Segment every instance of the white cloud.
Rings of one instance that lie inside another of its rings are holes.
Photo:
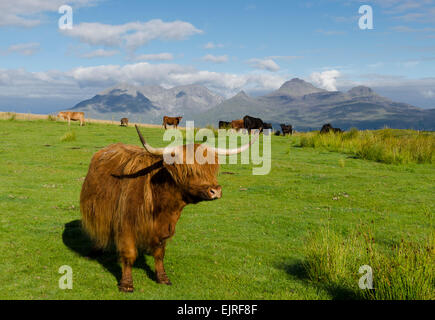
[[[258,69],[265,70],[273,72],[280,70],[280,68],[276,63],[275,61],[269,58],[261,59],[253,58],[255,59],[250,59],[248,62],[253,68]]]
[[[174,59],[174,56],[170,53],[160,53],[156,54],[145,54],[139,55],[135,57],[134,58],[135,61],[169,61]]]
[[[435,90],[431,90],[429,89],[422,92],[422,93],[424,97],[429,98],[434,98],[435,96]]]
[[[60,6],[65,4],[65,0],[16,0],[12,1],[8,0],[2,0],[0,3],[0,26],[13,26],[32,27],[41,24],[41,13],[48,12],[57,12]],[[93,5],[99,0],[70,0],[66,2],[75,8],[79,7]]]
[[[420,64],[420,61],[416,60],[408,60],[410,61],[399,62],[397,63],[398,67],[400,67],[411,68],[416,66]]]
[[[191,24],[187,22],[181,21],[165,22],[159,19],[143,22],[132,22],[120,25],[114,25],[98,23],[81,23],[75,26],[71,29],[62,30],[63,33],[69,36],[74,37],[85,43],[92,45],[119,46],[124,46],[133,51],[139,47],[144,45],[153,40],[159,39],[162,40],[182,40],[192,35],[204,33]]]
[[[112,50],[98,49],[81,55],[82,58],[88,58],[105,57],[110,57],[119,54],[119,51],[117,50]]]
[[[399,32],[409,32],[409,33],[413,32],[417,33],[426,32],[435,32],[435,28],[431,27],[419,28],[414,28],[406,26],[400,25],[402,26],[396,26],[391,28],[391,30]]]
[[[202,57],[202,60],[209,62],[216,63],[224,63],[228,61],[228,55],[216,56],[209,54]]]
[[[222,48],[225,46],[222,44],[216,44],[213,42],[209,42],[203,46],[205,47],[203,48],[208,49]]]
[[[25,98],[34,97],[44,97],[48,98],[59,97],[65,98],[70,97],[82,97],[86,95],[92,95],[102,90],[121,82],[129,83],[135,85],[160,85],[167,88],[180,85],[199,84],[204,86],[227,97],[231,96],[243,89],[249,92],[269,92],[278,88],[290,77],[271,74],[237,74],[213,72],[175,64],[152,64],[145,62],[123,65],[105,65],[89,67],[79,67],[66,72],[55,71],[41,72],[29,72],[23,69],[0,69],[0,96]]]
[[[337,91],[337,78],[341,75],[339,71],[338,71],[334,69],[332,70],[328,70],[321,72],[313,72],[310,76],[310,80],[316,85],[320,87],[329,91]]]
[[[375,63],[366,65],[370,68],[380,68],[384,66],[384,63],[382,62],[379,62]]]
[[[123,66],[115,65],[106,65],[76,68],[65,72],[61,71],[29,72],[24,69],[0,69],[0,96],[2,100],[12,101],[29,98],[54,99],[60,100],[79,101],[90,97],[103,90],[122,82],[138,85],[160,85],[167,88],[181,85],[196,84],[203,85],[216,92],[228,98],[240,91],[244,90],[252,94],[264,94],[277,89],[294,75],[283,75],[275,73],[258,73],[240,74],[213,72],[175,64],[153,64],[142,62]],[[406,102],[418,106],[435,107],[435,78],[411,79],[401,76],[395,76],[376,74],[368,74],[348,79],[345,74],[335,79],[334,74],[327,77],[322,71],[317,77],[323,86],[332,78],[335,86],[335,80],[340,88],[348,88],[359,85],[365,85],[374,88],[376,92],[387,96],[396,101]]]
[[[25,56],[30,56],[36,53],[40,48],[40,44],[35,42],[30,42],[32,43],[25,43],[15,44],[8,47],[7,52],[8,53],[18,53]]]
[[[265,59],[281,60],[286,61],[291,61],[297,59],[302,58],[302,56],[270,56]]]

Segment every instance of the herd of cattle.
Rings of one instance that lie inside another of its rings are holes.
[[[272,124],[264,122],[262,119],[253,117],[247,115],[242,119],[230,121],[219,121],[219,129],[233,129],[237,131],[242,130],[248,130],[249,134],[253,130],[260,130],[260,132],[266,129],[272,129]],[[73,112],[65,111],[58,113],[57,117],[68,121],[68,125],[72,121],[79,121],[82,127],[85,123],[85,119],[84,112]],[[168,125],[170,125],[177,128],[183,117],[172,117],[164,116],[162,125],[166,130]],[[320,133],[324,134],[329,132],[340,133],[344,132],[339,128],[335,128],[329,123],[322,126]],[[291,135],[295,132],[292,126],[293,125],[281,124],[280,125],[282,131],[282,135]],[[122,126],[128,127],[129,119],[123,117],[120,121]],[[281,135],[279,130],[274,133],[278,136]]]
[[[247,115],[242,119],[238,120],[234,120],[230,122],[226,121],[219,121],[219,129],[229,129],[240,130],[245,129],[250,132],[253,130],[260,130],[260,132],[266,129],[273,129],[271,123],[264,122],[262,119],[253,117]],[[293,129],[291,125],[281,124],[281,127],[283,135],[289,134],[290,135],[294,133]],[[275,134],[279,135],[281,134],[278,130]]]
[[[164,258],[167,241],[174,236],[176,224],[184,207],[190,204],[221,199],[222,189],[216,180],[219,167],[218,155],[228,156],[241,153],[249,148],[259,137],[257,132],[248,144],[234,149],[216,148],[199,144],[194,145],[195,154],[199,147],[203,153],[210,153],[216,160],[211,163],[198,163],[195,156],[194,164],[186,163],[187,146],[183,145],[170,148],[154,148],[148,144],[136,125],[137,133],[144,148],[118,143],[106,147],[94,154],[81,190],[80,199],[80,209],[82,216],[82,226],[94,243],[93,253],[115,246],[120,257],[122,268],[122,275],[118,287],[121,292],[133,292],[132,267],[139,252],[146,252],[154,257],[156,277],[158,283],[169,285],[172,284],[164,269]],[[242,119],[229,122],[219,121],[219,128],[241,130],[255,130],[272,129],[271,125],[258,118],[246,116]],[[70,121],[80,121],[80,125],[84,125],[84,112],[60,112],[57,116]],[[177,127],[183,117],[164,117],[163,126],[172,125]],[[185,161],[168,163],[163,160],[168,153]],[[327,123],[320,132],[342,132],[338,129]],[[281,124],[283,135],[294,133],[291,125]],[[121,126],[128,126],[128,118],[121,118]]]

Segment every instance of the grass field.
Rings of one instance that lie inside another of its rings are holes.
[[[0,121],[0,299],[335,299],[358,298],[359,264],[371,264],[361,259],[341,270],[346,281],[337,280],[330,276],[313,278],[313,273],[327,272],[328,262],[320,262],[317,270],[312,258],[328,249],[329,241],[336,246],[355,233],[370,234],[369,242],[387,259],[394,253],[393,247],[407,241],[422,249],[433,236],[434,224],[435,166],[430,163],[389,164],[357,159],[352,156],[319,148],[299,148],[292,137],[272,137],[272,170],[268,176],[253,176],[251,165],[223,165],[218,179],[223,188],[223,198],[216,202],[187,206],[177,225],[176,236],[168,243],[165,260],[166,271],[174,286],[169,287],[155,284],[153,259],[147,256],[139,258],[133,270],[136,291],[131,294],[118,293],[117,285],[120,270],[115,252],[93,259],[85,254],[90,245],[80,230],[79,194],[92,155],[106,145],[117,142],[140,145],[135,129],[106,124],[91,124],[80,128],[75,122],[69,129],[66,123],[46,120],[26,121],[13,119]],[[67,264],[73,268],[73,290],[60,290],[58,268]],[[149,143],[156,146],[163,146],[161,129],[145,128],[143,132]],[[434,249],[428,246],[429,266],[423,272],[433,273]],[[404,278],[413,278],[412,270],[420,268],[418,258],[415,268],[405,269]],[[374,265],[374,282],[376,287],[378,276]],[[435,288],[429,279],[429,290]],[[415,296],[431,298],[430,294]],[[344,241],[343,246],[353,245]],[[340,257],[339,250],[334,257]]]

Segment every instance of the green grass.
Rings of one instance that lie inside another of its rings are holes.
[[[146,256],[139,258],[133,270],[136,291],[132,294],[119,293],[116,286],[120,270],[116,255],[109,252],[95,260],[82,254],[90,246],[80,230],[79,194],[92,155],[106,145],[118,142],[140,145],[135,129],[111,125],[95,124],[74,128],[76,140],[61,142],[59,138],[71,130],[66,123],[46,120],[30,121],[0,121],[0,249],[2,260],[0,264],[0,299],[318,299],[361,298],[352,287],[334,286],[334,280],[314,281],[307,273],[306,265],[310,258],[306,249],[313,234],[321,234],[325,228],[340,239],[347,236],[364,224],[369,224],[379,252],[386,255],[403,240],[422,247],[434,229],[434,199],[435,172],[433,164],[401,164],[395,165],[363,160],[318,148],[291,147],[294,138],[272,136],[272,170],[268,176],[252,176],[252,165],[223,165],[218,179],[223,188],[223,198],[216,202],[187,206],[178,222],[175,236],[168,244],[164,266],[174,286],[169,287],[156,284],[153,278],[153,258]],[[73,290],[60,290],[58,268],[67,264],[73,268]],[[165,146],[162,140],[163,130],[143,128],[142,132],[149,143],[157,147]],[[363,258],[348,271],[337,268],[338,272],[353,273],[343,276],[358,282],[358,264],[371,264]]]
[[[76,135],[75,131],[69,131],[65,133],[65,134],[60,137],[60,141],[63,142],[71,142],[76,140]]]
[[[317,132],[301,133],[297,135],[295,145],[301,147],[322,148],[331,151],[344,153],[353,155],[359,158],[391,164],[422,163],[433,163],[435,155],[435,134],[428,132],[419,132],[411,130],[405,130],[385,129],[373,131],[359,131],[356,129],[352,129],[342,134],[336,134],[332,132],[325,134],[321,134]]]
[[[326,228],[311,236],[306,247],[306,260],[304,264],[304,268],[310,280],[319,284],[330,290],[340,290],[343,298],[353,298],[375,300],[435,300],[435,233],[429,235],[426,241],[416,243],[403,239],[397,244],[392,245],[386,252],[384,246],[378,244],[370,229],[357,232],[353,231],[345,237]],[[374,290],[360,290],[358,283],[359,279],[366,271],[359,275],[359,268],[363,264],[371,267],[374,280],[373,285]]]

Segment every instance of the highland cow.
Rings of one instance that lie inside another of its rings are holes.
[[[166,243],[175,234],[175,227],[184,207],[189,204],[219,199],[222,195],[222,189],[216,178],[219,169],[218,155],[233,155],[247,150],[256,139],[258,135],[247,144],[236,149],[220,149],[198,144],[193,145],[196,155],[198,148],[202,148],[203,155],[212,155],[210,163],[199,164],[195,158],[191,165],[186,160],[186,145],[169,148],[153,148],[144,140],[137,126],[135,126],[144,148],[120,143],[111,145],[97,152],[92,159],[81,192],[80,199],[83,227],[95,244],[95,248],[104,249],[114,244],[121,258],[122,274],[119,289],[124,292],[133,292],[132,267],[140,249],[145,251],[154,257],[157,283],[170,285],[171,283],[164,269],[164,259]],[[176,157],[180,160],[171,165],[165,161],[167,154]]]

